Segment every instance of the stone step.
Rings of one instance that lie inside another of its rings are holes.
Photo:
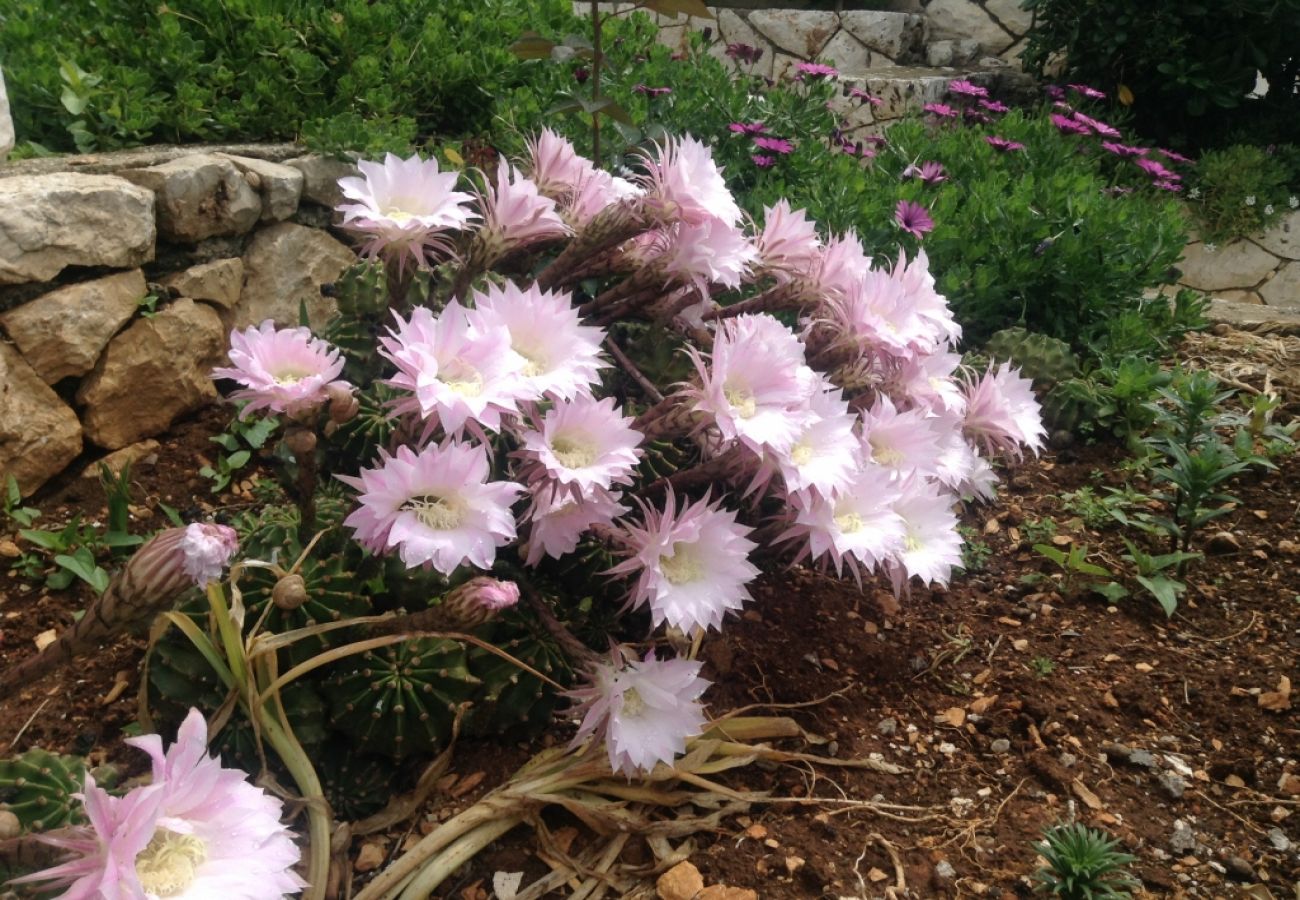
[[[845,90],[834,102],[835,108],[846,120],[845,134],[852,139],[880,133],[889,124],[911,113],[920,112],[925,104],[951,101],[947,91],[950,81],[961,79],[995,90],[1003,69],[902,66],[892,66],[853,72],[842,72],[840,78]],[[852,88],[857,88],[880,100],[878,104],[852,95]]]

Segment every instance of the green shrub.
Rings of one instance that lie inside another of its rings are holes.
[[[1141,886],[1127,871],[1127,866],[1136,861],[1135,857],[1120,850],[1119,843],[1104,832],[1076,824],[1057,826],[1046,831],[1043,842],[1032,845],[1034,850],[1046,860],[1046,865],[1036,871],[1037,889],[1065,900],[1118,900],[1131,897],[1129,889]]]
[[[1261,231],[1271,225],[1288,205],[1288,168],[1278,157],[1254,146],[1236,145],[1224,149],[1205,153],[1198,162],[1195,190],[1190,196],[1203,236],[1209,241],[1223,241]]]
[[[4,65],[19,138],[53,150],[101,150],[152,142],[306,139],[323,149],[402,149],[435,133],[442,135],[486,129],[496,109],[494,101],[541,72],[538,64],[518,61],[507,48],[528,27],[564,28],[572,19],[571,4],[564,0],[344,0],[327,4],[306,0],[193,0],[177,6],[138,0],[10,0],[0,10],[0,64]]]
[[[1050,68],[1063,56],[1069,79],[1082,80],[1130,101],[1141,131],[1161,139],[1204,146],[1217,144],[1231,130],[1249,128],[1259,143],[1295,140],[1300,124],[1300,96],[1294,93],[1300,62],[1295,36],[1300,30],[1300,3],[1295,0],[1232,0],[1208,4],[1197,0],[1151,0],[1139,4],[1126,0],[1024,0],[1023,6],[1036,14],[1024,59],[1029,68]],[[1249,100],[1259,70],[1271,85],[1265,99]]]

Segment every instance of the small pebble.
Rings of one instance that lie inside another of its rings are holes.
[[[1177,854],[1191,853],[1195,848],[1197,843],[1195,836],[1190,826],[1183,819],[1177,819],[1174,823],[1173,833],[1170,839],[1170,847]]]
[[[1010,740],[1003,738],[993,740],[990,746],[993,753],[1000,754],[1009,752],[1010,748]]]
[[[940,879],[946,881],[950,881],[956,877],[956,872],[951,863],[946,860],[941,860],[936,866],[934,872],[935,876]]]
[[[879,734],[886,736],[892,736],[897,732],[898,724],[897,720],[893,718],[885,718],[879,722],[876,729]]]
[[[1226,860],[1227,875],[1244,882],[1252,882],[1256,881],[1256,875],[1254,870],[1250,863],[1242,857],[1232,856]]]
[[[1182,798],[1186,790],[1187,784],[1185,780],[1178,774],[1171,772],[1166,772],[1157,779],[1160,786],[1171,799],[1178,800]]]
[[[1130,764],[1147,768],[1155,768],[1157,764],[1153,754],[1145,750],[1137,749],[1130,752],[1128,756],[1128,760]]]
[[[1279,852],[1286,852],[1291,846],[1291,842],[1285,833],[1279,827],[1274,827],[1268,831],[1268,837],[1271,845]]]

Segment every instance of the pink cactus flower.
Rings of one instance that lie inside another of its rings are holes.
[[[570,233],[570,229],[560,217],[554,200],[540,193],[536,185],[510,166],[502,156],[497,169],[495,185],[489,185],[480,198],[480,207],[483,212],[483,222],[475,238],[489,248],[489,258],[495,260],[516,249],[547,241],[559,239]]]
[[[1016,458],[1020,456],[1022,446],[1036,453],[1041,448],[1046,432],[1042,424],[1040,408],[1032,390],[1032,383],[1019,375],[1019,371],[1006,363],[990,368],[979,380],[967,379],[964,385],[967,406],[963,427],[968,438],[981,445],[990,453],[1001,451]]]
[[[790,499],[795,522],[779,539],[802,538],[805,543],[798,557],[824,561],[839,576],[846,569],[859,581],[864,570],[868,572],[888,559],[901,548],[904,536],[902,520],[891,506],[900,491],[889,471],[877,465],[865,464],[858,467],[844,487],[830,496],[813,493],[796,494]]]
[[[678,658],[659,661],[651,649],[642,661],[620,649],[615,649],[611,663],[599,665],[590,675],[591,685],[568,692],[583,718],[572,745],[576,747],[597,734],[604,741],[611,769],[630,778],[640,773],[648,773],[660,763],[669,763],[685,750],[686,739],[701,732],[707,720],[699,699],[711,684],[699,676],[703,663]]]
[[[529,175],[541,194],[553,198],[559,198],[574,191],[580,183],[594,168],[590,161],[578,155],[572,143],[549,128],[543,128],[540,134],[528,141]]]
[[[394,456],[384,456],[377,468],[361,470],[358,477],[336,476],[360,492],[360,505],[343,523],[353,530],[359,543],[377,553],[397,551],[406,567],[429,566],[447,576],[466,563],[485,570],[492,566],[497,548],[514,540],[517,531],[510,507],[524,487],[512,482],[489,482],[490,463],[482,447],[450,440],[441,446],[433,445],[417,452],[403,445]]]
[[[206,588],[209,583],[219,580],[223,571],[238,550],[238,537],[236,531],[229,526],[209,523],[190,523],[184,530],[177,545],[182,557],[182,567],[186,575],[200,588]]]
[[[787,200],[783,199],[764,210],[764,226],[755,243],[760,267],[783,282],[796,277],[805,278],[812,274],[820,258],[821,243],[814,222],[808,218],[804,210],[792,210]]]
[[[618,518],[629,512],[629,508],[619,501],[619,494],[596,490],[576,499],[570,494],[555,489],[543,482],[534,485],[533,498],[527,516],[531,524],[526,543],[526,565],[536,566],[544,556],[559,559],[574,551],[584,534],[597,527],[609,526]]]
[[[944,586],[949,582],[953,567],[960,565],[963,539],[957,529],[958,520],[952,508],[956,498],[932,481],[915,477],[903,484],[899,495],[891,506],[903,523],[903,542],[888,566],[897,592],[909,578],[918,577],[925,584],[936,582]]]
[[[787,494],[812,491],[826,498],[846,488],[855,476],[861,463],[860,441],[855,430],[857,418],[851,414],[841,392],[824,381],[819,389],[813,393],[810,404],[810,416],[804,421],[801,431],[788,451],[774,454],[776,465],[784,483]]]
[[[681,222],[675,223],[663,232],[658,257],[666,273],[678,284],[695,285],[704,296],[708,294],[709,285],[716,284],[735,289],[740,287],[757,255],[754,245],[742,231],[717,219],[709,219],[696,224]]]
[[[350,389],[348,383],[340,379],[344,363],[339,351],[323,340],[315,338],[306,327],[277,329],[273,321],[267,319],[259,326],[231,332],[230,366],[213,369],[212,377],[237,381],[243,387],[231,395],[231,399],[249,401],[240,414],[242,418],[262,409],[279,414],[293,414],[305,411],[328,400],[330,387]]]
[[[633,419],[622,415],[613,398],[608,397],[598,401],[587,396],[579,396],[572,400],[559,402],[543,415],[538,430],[525,430],[521,436],[524,446],[521,452],[532,478],[541,478],[578,500],[595,490],[608,490],[618,484],[630,484],[632,474],[642,454],[638,448],[643,436],[631,427]]]
[[[613,205],[638,198],[642,195],[643,191],[633,183],[604,171],[588,166],[575,183],[573,190],[566,194],[561,210],[562,217],[570,226],[579,231],[592,221],[596,215]]]
[[[701,224],[712,217],[732,227],[740,225],[742,214],[713,159],[712,152],[708,146],[688,135],[680,138],[669,138],[661,145],[657,145],[657,153],[646,157],[647,173],[642,180],[648,199],[657,206],[667,220]]]
[[[935,425],[936,421],[923,408],[899,411],[889,397],[879,396],[871,408],[861,413],[863,460],[879,466],[901,478],[916,474],[931,476],[937,473],[943,448],[943,437]]]

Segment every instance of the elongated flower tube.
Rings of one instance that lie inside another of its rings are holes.
[[[224,767],[206,752],[206,721],[193,709],[182,723],[176,742],[165,752],[157,734],[127,740],[152,757],[152,782],[115,798],[99,787],[87,774],[82,798],[90,824],[51,842],[72,852],[72,858],[58,866],[15,880],[65,890],[60,896],[69,900],[102,900],[108,898],[151,900],[207,900],[218,897],[234,900],[270,900],[298,893],[306,884],[291,870],[301,856],[289,830],[281,823],[282,802],[249,783],[245,772]]]
[[[230,366],[214,369],[211,377],[236,381],[243,387],[231,395],[232,399],[249,401],[242,411],[241,417],[263,409],[276,413],[296,413],[327,401],[340,390],[349,391],[351,386],[341,379],[344,362],[338,350],[312,334],[306,327],[277,329],[273,321],[267,319],[261,325],[231,332]]]
[[[423,263],[429,254],[450,252],[444,232],[467,227],[476,215],[467,205],[474,199],[471,194],[453,190],[460,176],[456,172],[441,173],[436,159],[423,160],[417,153],[404,161],[390,152],[381,163],[363,161],[357,164],[362,176],[339,179],[339,186],[345,198],[354,202],[340,205],[344,226],[367,237],[362,253],[371,256],[392,253],[400,259]]]
[[[699,699],[711,683],[698,676],[703,663],[681,659],[658,660],[652,650],[641,661],[615,650],[611,663],[599,665],[590,675],[591,685],[568,692],[583,717],[573,743],[574,747],[594,736],[603,739],[611,768],[629,777],[653,770],[659,762],[669,763],[685,750],[686,739],[699,733],[707,721]]]
[[[0,689],[6,689],[41,678],[74,658],[88,653],[113,636],[147,624],[158,614],[170,608],[188,591],[196,587],[203,588],[220,577],[239,547],[236,532],[226,525],[194,523],[182,528],[166,529],[157,533],[138,548],[123,568],[114,574],[104,592],[94,599],[82,617],[39,653],[0,673]]]
[[[394,456],[384,458],[378,468],[362,469],[358,477],[336,476],[360,492],[360,505],[344,522],[362,545],[376,552],[397,551],[406,567],[427,566],[448,576],[464,563],[486,570],[493,565],[497,548],[514,540],[516,531],[510,507],[524,487],[513,482],[489,482],[490,464],[482,447],[450,440],[441,446],[431,445],[418,453],[403,445]]]
[[[538,429],[522,433],[524,448],[522,452],[530,478],[540,478],[578,499],[595,490],[608,490],[617,484],[630,484],[632,472],[642,455],[637,448],[643,437],[631,427],[632,418],[622,416],[611,396],[598,401],[588,397],[578,397],[571,401],[560,401],[543,415]]]
[[[647,173],[643,180],[649,203],[658,210],[665,220],[700,224],[710,218],[718,219],[727,226],[735,227],[741,220],[742,214],[714,161],[709,147],[687,134],[679,138],[670,137],[661,145],[657,145],[655,154],[646,156]]]
[[[1031,381],[1020,376],[1019,371],[1006,362],[991,368],[979,379],[966,379],[963,386],[966,402],[964,431],[971,440],[983,446],[987,452],[1003,452],[1018,459],[1024,446],[1036,453],[1041,448],[1046,431],[1042,424],[1040,408],[1033,393]]]
[[[497,168],[495,184],[489,184],[478,200],[483,213],[483,222],[475,234],[473,254],[479,265],[487,268],[514,250],[563,237],[571,231],[560,217],[554,200],[541,194],[536,185],[515,169],[502,157]]]
[[[639,573],[629,599],[636,606],[648,604],[656,627],[664,623],[688,633],[720,627],[726,612],[740,609],[750,596],[747,586],[760,572],[747,558],[757,545],[747,537],[750,529],[738,523],[735,514],[706,497],[692,503],[683,499],[680,505],[670,489],[662,512],[642,504],[643,525],[624,524],[630,558],[610,569],[611,574]]]

